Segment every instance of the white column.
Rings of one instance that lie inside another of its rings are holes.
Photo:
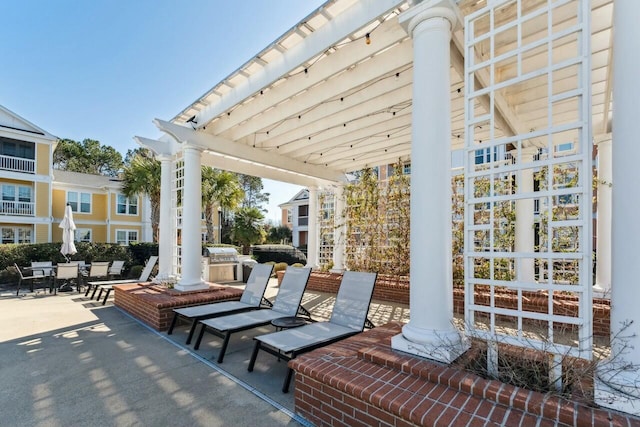
[[[515,235],[515,252],[520,253],[533,253],[535,249],[534,230],[534,198],[528,198],[526,199],[517,199],[515,205],[516,212]],[[528,193],[532,194],[534,190],[534,185],[533,168],[527,168],[519,171],[517,186],[518,194]],[[519,260],[518,271],[517,277],[519,282],[534,282],[534,258],[525,258]],[[532,163],[537,150],[527,149],[523,149],[520,154],[520,162],[525,165],[533,166]]]
[[[458,357],[466,348],[453,322],[452,261],[451,163],[450,70],[450,46],[452,26],[458,21],[456,6],[449,2],[424,1],[410,8],[400,16],[399,20],[413,39],[413,86],[411,206],[410,321],[403,327],[402,334],[392,338],[392,348],[447,363]]]
[[[333,260],[333,267],[330,271],[333,273],[342,273],[345,269],[344,263],[346,238],[346,221],[343,215],[344,213],[345,205],[344,184],[340,184],[336,187],[335,194],[335,201],[334,224],[335,228],[334,235]]]
[[[182,231],[182,262],[181,269],[182,275],[180,281],[175,285],[175,289],[183,291],[205,289],[209,286],[202,280],[201,273],[202,266],[201,261],[202,254],[201,237],[201,149],[186,144],[183,150],[184,166],[184,175]]]
[[[161,280],[169,278],[172,272],[172,247],[175,242],[172,242],[173,230],[173,226],[171,218],[171,201],[172,181],[171,177],[172,163],[172,156],[157,156],[156,158],[161,162],[161,182],[159,230],[159,264],[158,275],[155,279]]]
[[[593,291],[597,296],[610,297],[611,285],[611,231],[612,209],[612,144],[610,139],[598,142],[598,178],[597,195],[598,199],[597,204],[596,263],[596,281]]]
[[[318,214],[317,201],[317,187],[309,187],[308,224],[307,258],[307,267],[317,268],[318,264],[318,223],[317,218]]]
[[[638,195],[640,147],[637,134],[640,112],[638,101],[640,97],[640,55],[640,1],[617,1],[614,9],[613,30],[614,34],[613,47],[613,125],[612,162],[614,166],[612,176],[612,210],[611,231],[612,235],[611,332],[611,360],[601,366],[595,380],[597,404],[640,416],[640,373],[638,369],[640,362],[640,297],[638,290],[640,283],[640,251],[638,247],[640,240],[640,222],[637,217],[640,210],[640,199]]]

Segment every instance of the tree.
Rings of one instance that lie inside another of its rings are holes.
[[[257,208],[266,213],[266,211],[263,207],[263,203],[268,203],[270,194],[262,192],[263,188],[262,178],[243,174],[238,174],[238,180],[244,192],[244,199],[241,205],[244,208]]]
[[[62,139],[57,145],[53,157],[53,164],[55,169],[115,177],[119,174],[123,166],[123,161],[120,153],[110,146],[102,146],[99,141],[90,139],[84,139],[81,143],[70,139]]]
[[[148,195],[151,205],[151,219],[153,234],[153,241],[158,243],[158,232],[160,212],[161,167],[160,162],[151,157],[147,151],[147,155],[140,153],[132,158],[127,166],[124,167],[122,175],[123,183],[122,193],[128,197],[136,195]]]
[[[258,208],[254,207],[241,207],[235,214],[235,219],[232,231],[232,237],[235,242],[243,247],[243,254],[249,254],[249,249],[252,244],[258,243],[262,243],[265,237],[265,232],[262,223],[264,216]]]
[[[267,243],[290,243],[292,240],[292,231],[286,226],[274,226],[269,228],[268,232]]]
[[[218,170],[208,166],[202,166],[202,205],[205,216],[205,220],[207,229],[207,242],[214,242],[214,237],[213,220],[215,212],[215,207],[218,206],[224,211],[230,211],[235,210],[245,196],[237,180],[237,175],[230,172]]]

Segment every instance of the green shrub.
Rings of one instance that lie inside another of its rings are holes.
[[[138,243],[133,243],[129,245],[129,251],[131,255],[131,263],[134,265],[144,265],[150,256],[158,256],[158,243],[144,242]],[[139,277],[139,275],[135,277]]]
[[[140,276],[144,268],[144,266],[140,265],[133,265],[130,269],[129,271],[128,278],[133,279],[138,279]]]
[[[300,263],[296,263],[292,264],[292,267],[296,267],[299,268],[304,267],[304,264]]]
[[[279,271],[284,271],[287,269],[288,265],[287,263],[283,262],[278,262],[280,263],[276,263],[273,270],[274,274],[278,272]]]
[[[252,247],[252,256],[260,263],[265,263],[269,261],[276,263],[282,262],[288,265],[296,263],[302,263],[306,264],[306,256],[299,250],[289,245],[256,245]]]

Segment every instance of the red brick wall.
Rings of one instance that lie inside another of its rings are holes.
[[[189,292],[181,292],[164,289],[154,286],[138,284],[114,285],[114,304],[158,331],[167,330],[173,317],[173,308],[184,307],[205,304],[219,301],[238,300],[243,290],[210,284],[209,290]]]
[[[378,275],[372,298],[380,300],[403,304],[409,304],[409,276],[398,276]],[[593,303],[593,335],[608,337],[610,333],[610,301],[606,299],[594,298]],[[337,293],[342,275],[337,273],[319,272],[314,271],[310,277],[307,289],[320,292]],[[546,313],[548,309],[548,296],[538,292],[523,292],[523,310],[532,312]],[[556,295],[554,299],[554,313],[569,316],[577,317],[579,308],[577,298],[566,295]],[[517,308],[517,301],[514,297],[516,291],[504,291],[495,293],[496,306],[504,308]],[[464,288],[455,287],[453,291],[454,313],[464,315]],[[488,290],[476,290],[475,303],[489,305],[490,294]],[[282,281],[284,271],[279,271],[277,275],[278,281]],[[556,325],[565,328],[571,325]],[[531,318],[525,321],[534,322]]]
[[[288,363],[295,370],[295,410],[317,426],[464,426],[486,425],[527,426],[532,425],[569,426],[573,425],[640,426],[640,419],[611,411],[587,406],[578,401],[572,401],[516,387],[493,380],[489,380],[459,369],[391,350],[390,339],[402,330],[399,322],[392,322],[331,345],[300,356]]]

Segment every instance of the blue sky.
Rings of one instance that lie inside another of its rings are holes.
[[[160,133],[151,122],[155,118],[170,119],[205,92],[322,4],[324,0],[249,0],[239,1],[193,0],[188,1],[166,0],[2,0],[0,6],[0,104],[58,137],[79,140],[91,138],[114,147],[124,155],[128,149],[137,147],[132,136],[159,137]],[[265,180],[265,190],[271,194],[267,220],[280,219],[277,205],[290,199],[301,187]]]

